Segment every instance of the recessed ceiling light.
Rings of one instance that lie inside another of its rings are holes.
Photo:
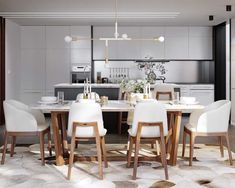
[[[226,5],[226,11],[230,12],[231,10],[232,12],[232,6],[230,5]]]
[[[209,21],[213,21],[214,20],[214,16],[213,15],[209,15]]]

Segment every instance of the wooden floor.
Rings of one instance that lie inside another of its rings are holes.
[[[122,135],[114,134],[107,134],[105,140],[106,138],[106,143],[127,143],[127,137],[128,139],[127,130],[126,132],[127,128],[126,126],[126,131],[124,127],[124,129]],[[38,138],[33,138],[28,137],[30,138],[18,138],[17,141],[17,145],[29,145],[35,143],[39,143],[39,142]],[[216,144],[218,143],[218,139],[217,137],[213,138],[214,137],[208,138],[203,137],[201,138],[197,138],[196,140],[196,144],[199,143],[212,144]],[[235,152],[235,126],[230,126],[229,131],[229,137],[232,151]],[[182,143],[182,141],[183,125],[188,121],[188,117],[183,117],[182,119],[181,134],[180,139],[180,143]],[[4,126],[0,126],[0,146],[2,146],[3,142],[3,132]]]

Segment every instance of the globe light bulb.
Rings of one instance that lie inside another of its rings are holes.
[[[64,39],[66,43],[70,43],[72,41],[72,37],[70,36],[66,36]]]
[[[123,35],[122,33],[122,37],[123,39],[127,39],[128,37],[128,36],[125,32]]]
[[[157,39],[161,42],[165,42],[163,41],[165,40],[163,36],[161,36]]]

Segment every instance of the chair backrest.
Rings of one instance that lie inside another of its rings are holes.
[[[12,105],[17,108],[21,110],[28,111],[29,111],[29,106],[21,102],[16,100],[10,99],[11,100],[7,100],[7,103]]]
[[[156,98],[158,100],[173,100],[174,98],[174,88],[178,86],[174,84],[167,84],[163,83],[161,84],[156,84],[154,88],[154,96],[155,94],[154,98]]]
[[[84,103],[74,102],[71,106],[69,113],[68,133],[69,137],[70,136],[72,135],[73,123],[76,122],[82,122],[80,123],[89,122],[97,122],[98,126],[99,133],[103,133],[101,132],[104,131],[103,121],[102,112],[100,105],[97,103],[92,102],[88,102]],[[92,127],[78,127],[76,130],[76,136],[79,137],[94,137],[95,135],[94,128]]]
[[[19,102],[11,100],[5,100],[3,103],[5,119],[6,121],[6,130],[9,132],[33,132],[37,131],[37,122],[33,115],[28,112],[26,106],[23,105]],[[16,103],[16,107],[15,105]]]
[[[95,92],[91,92],[91,99],[95,100],[99,100],[100,99],[99,94],[98,94]],[[76,101],[79,101],[79,99],[83,99],[83,93],[79,93],[76,98]]]
[[[156,101],[149,101],[145,102],[139,102],[136,106],[134,112],[133,122],[132,127],[132,135],[136,135],[138,127],[138,123],[141,122],[162,122],[163,124],[164,131],[164,135],[167,135],[168,133],[167,116],[167,112],[163,104],[160,103]],[[159,137],[160,135],[160,129],[157,127],[143,127],[141,132],[141,136],[144,137]]]
[[[198,132],[210,132],[208,133],[217,132],[227,132],[228,130],[229,120],[231,108],[231,102],[228,100],[219,100],[207,106],[199,116],[196,128]]]

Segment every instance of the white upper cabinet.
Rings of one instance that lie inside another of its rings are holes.
[[[77,41],[72,41],[71,44],[71,48],[80,49],[82,48],[91,49],[91,40],[89,40],[91,37],[91,27],[89,26],[71,26],[70,28],[71,32],[71,36],[74,36],[80,38],[81,40]],[[81,39],[89,39],[87,40],[83,40]]]
[[[155,59],[163,59],[165,58],[164,53],[164,49],[165,43],[152,40],[152,41],[143,40],[142,42],[141,40],[141,58],[144,58],[148,56],[152,57]],[[164,27],[141,27],[141,38],[146,39],[152,39],[160,36],[164,36]]]
[[[45,50],[35,49],[22,49],[21,52],[21,90],[42,90],[44,89],[45,75]]]
[[[109,37],[114,37],[114,27],[105,27],[99,26],[101,27],[94,27],[93,31],[94,31],[93,36],[96,40],[97,39],[104,37],[106,38]],[[105,57],[106,50],[105,47],[105,41],[95,40],[93,44],[94,44],[93,48],[94,48],[93,54],[93,58],[96,59],[104,59]],[[109,59],[114,59],[119,58],[117,55],[117,45],[116,41],[110,41],[108,44],[108,54],[107,54]]]
[[[69,26],[46,26],[46,48],[51,49],[55,49],[70,48],[70,44],[65,42],[64,37],[70,35],[70,30]]]
[[[121,59],[137,59],[141,58],[141,41],[137,40],[124,40],[120,41],[113,41],[117,43],[118,54],[118,58]],[[140,27],[120,27],[119,26],[118,31],[121,38],[122,34],[127,34],[128,36],[129,37],[134,39],[137,38],[137,39],[141,38],[141,36]]]
[[[70,75],[69,54],[69,50],[61,49],[47,49],[46,54],[46,90],[53,90],[55,84],[62,83],[68,83],[69,81]]]
[[[41,49],[45,48],[45,27],[43,26],[22,26],[21,29],[21,49]]]
[[[165,27],[165,59],[189,59],[188,50],[188,27]]]
[[[210,27],[189,27],[189,59],[194,59],[198,60],[203,59],[211,59],[213,58],[212,53],[212,28]]]

